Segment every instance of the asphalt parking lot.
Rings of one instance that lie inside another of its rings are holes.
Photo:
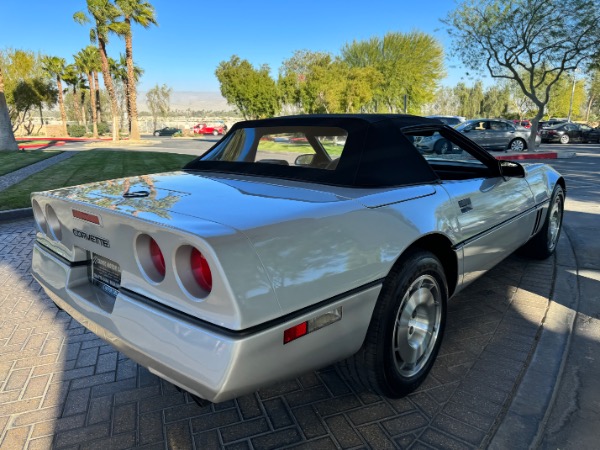
[[[575,159],[551,161],[567,178],[568,193],[567,210],[571,201],[577,214],[565,215],[565,230],[555,257],[539,262],[512,256],[454,298],[449,306],[448,326],[441,351],[430,376],[418,391],[403,399],[391,400],[366,392],[355,391],[341,379],[333,368],[326,368],[225,403],[199,407],[188,397],[125,357],[54,306],[29,273],[34,232],[32,218],[0,223],[0,445],[1,449],[76,448],[223,448],[230,449],[317,448],[480,448],[494,445],[498,430],[506,430],[506,421],[536,350],[561,273],[577,272],[585,260],[585,243],[578,230],[582,220],[598,220],[579,216],[598,208],[597,192],[600,146],[568,146],[583,153]],[[197,149],[198,144],[190,140],[189,151]]]

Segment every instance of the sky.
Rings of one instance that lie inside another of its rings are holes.
[[[301,0],[231,1],[149,0],[155,8],[159,26],[146,29],[135,27],[133,37],[134,60],[145,72],[140,81],[139,90],[145,91],[157,84],[165,83],[176,91],[200,91],[219,92],[219,84],[214,74],[219,63],[229,59],[234,54],[258,67],[268,63],[275,79],[283,61],[291,57],[295,51],[305,49],[339,54],[344,44],[357,40],[365,40],[375,36],[382,37],[389,32],[424,31],[436,37],[442,44],[448,55],[451,43],[440,19],[457,6],[454,0],[361,0]],[[86,0],[0,0],[0,49],[8,48],[29,50],[62,57],[69,63],[73,61],[72,55],[89,44],[89,25],[79,25],[72,20],[73,13],[86,9]],[[447,77],[441,84],[451,86],[462,80],[471,83],[461,65],[447,57],[446,64]],[[109,56],[118,59],[120,53],[124,53],[124,41],[116,36],[111,36],[108,49]]]

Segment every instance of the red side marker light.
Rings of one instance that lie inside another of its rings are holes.
[[[284,344],[286,344],[307,334],[308,334],[308,322],[303,322],[288,329],[284,331]]]
[[[100,223],[100,219],[98,216],[78,210],[73,209],[72,212],[73,217],[82,220],[99,225]]]

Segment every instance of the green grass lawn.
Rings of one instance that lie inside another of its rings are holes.
[[[0,210],[30,207],[30,193],[34,191],[41,191],[115,178],[176,170],[177,170],[196,157],[189,155],[151,152],[92,150],[90,151],[82,152],[73,157],[52,166],[27,178],[21,182],[8,188],[0,193]]]
[[[286,152],[303,154],[306,153],[315,153],[311,145],[307,143],[291,143],[267,141],[261,141],[258,148],[259,151],[271,152],[275,153]],[[344,146],[342,145],[326,144],[322,144],[324,148],[331,157],[336,157],[340,156]]]
[[[57,155],[62,152],[54,150],[46,150],[42,151],[38,150],[19,150],[21,151],[1,152],[0,150],[0,176],[4,175],[37,162]]]

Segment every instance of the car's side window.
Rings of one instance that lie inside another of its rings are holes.
[[[407,132],[405,135],[422,155],[434,171],[443,180],[455,180],[479,178],[487,176],[488,170],[486,166],[480,161],[476,159],[456,142],[442,136],[436,132]]]

